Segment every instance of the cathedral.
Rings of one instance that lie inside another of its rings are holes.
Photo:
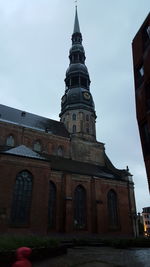
[[[90,78],[88,70],[85,64],[85,52],[82,43],[82,35],[80,31],[77,9],[76,7],[74,26],[72,37],[72,44],[69,53],[69,66],[66,72],[65,81],[65,90],[61,100],[60,122],[0,104],[0,233],[40,234],[46,235],[52,233],[58,233],[89,234],[93,233],[101,235],[130,236],[134,236],[136,231],[134,187],[132,176],[129,172],[128,168],[123,170],[115,168],[106,154],[104,144],[96,140],[96,131],[95,127],[96,119],[96,114],[94,102],[90,89]]]

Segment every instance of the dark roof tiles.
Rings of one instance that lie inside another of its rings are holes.
[[[64,172],[68,172],[81,175],[85,175],[93,177],[94,176],[98,178],[104,178],[108,179],[123,180],[123,175],[117,175],[119,174],[105,166],[96,165],[88,163],[77,161],[74,160],[61,157],[52,155],[38,153],[23,145],[20,145],[20,146],[13,148],[8,149],[4,151],[2,149],[0,152],[2,154],[6,154],[12,156],[18,156],[43,160],[49,162],[50,162],[52,170],[60,171]]]
[[[3,105],[0,104],[0,121],[4,121],[10,123],[19,125],[25,127],[42,131],[56,135],[69,138],[70,135],[69,134],[63,123],[58,121],[53,120],[43,117],[27,112],[16,109]]]
[[[112,179],[119,179],[119,176],[114,173],[108,169],[99,165],[96,165],[83,162],[76,161],[69,159],[64,158],[56,156],[52,156],[44,155],[46,158],[50,160],[51,164],[51,168],[55,170],[59,170],[73,173],[77,173],[83,175],[94,176]]]

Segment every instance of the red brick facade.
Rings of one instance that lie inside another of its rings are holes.
[[[47,234],[51,232],[48,225],[48,211],[49,181],[52,181],[56,186],[57,197],[56,204],[56,221],[55,228],[51,231],[58,232],[63,232],[70,233],[79,232],[98,233],[104,235],[112,234],[123,235],[134,235],[134,226],[133,215],[135,211],[134,195],[133,184],[128,181],[128,179],[120,179],[120,180],[97,177],[93,175],[75,173],[55,169],[58,167],[51,167],[51,160],[36,159],[19,155],[11,155],[2,151],[0,155],[0,226],[1,232],[14,233],[36,233]],[[67,160],[71,155],[71,141],[67,138],[55,136],[51,134],[43,133],[30,129],[24,129],[23,127],[14,125],[9,123],[0,122],[1,142],[1,148],[5,146],[7,136],[13,135],[15,140],[15,147],[23,144],[33,149],[34,140],[40,140],[44,154],[51,154],[56,155],[57,147],[63,146],[64,156]],[[14,227],[11,223],[10,218],[13,192],[17,174],[23,170],[28,170],[33,176],[33,185],[32,198],[30,210],[30,220],[28,225]],[[75,190],[78,185],[82,185],[86,192],[86,227],[82,230],[76,230],[74,227],[74,194]],[[107,195],[110,190],[114,190],[117,195],[118,203],[118,210],[119,224],[117,229],[111,229],[109,225],[108,210],[108,204]],[[83,141],[83,146],[85,145]]]
[[[146,168],[149,187],[150,190],[150,15],[149,13],[143,24],[141,27],[133,40],[132,46],[133,52],[133,60],[134,72],[135,88],[136,110],[138,124],[142,147],[145,164]]]

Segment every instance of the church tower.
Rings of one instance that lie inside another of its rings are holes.
[[[60,119],[65,125],[67,129],[71,135],[77,137],[90,141],[96,141],[95,121],[96,119],[95,107],[92,96],[90,92],[90,83],[91,83],[89,75],[88,70],[85,64],[85,58],[86,60],[84,48],[82,44],[82,35],[80,31],[79,21],[78,19],[77,6],[76,8],[75,15],[74,30],[72,36],[72,46],[69,52],[69,57],[70,63],[68,68],[66,72],[65,84],[66,88],[65,87],[65,92],[61,100],[61,108]]]

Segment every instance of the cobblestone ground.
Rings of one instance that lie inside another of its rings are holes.
[[[122,267],[150,267],[150,248],[144,249],[119,249],[104,247],[74,247],[76,248],[69,249],[67,254],[38,263],[34,263],[33,267],[87,267]]]

